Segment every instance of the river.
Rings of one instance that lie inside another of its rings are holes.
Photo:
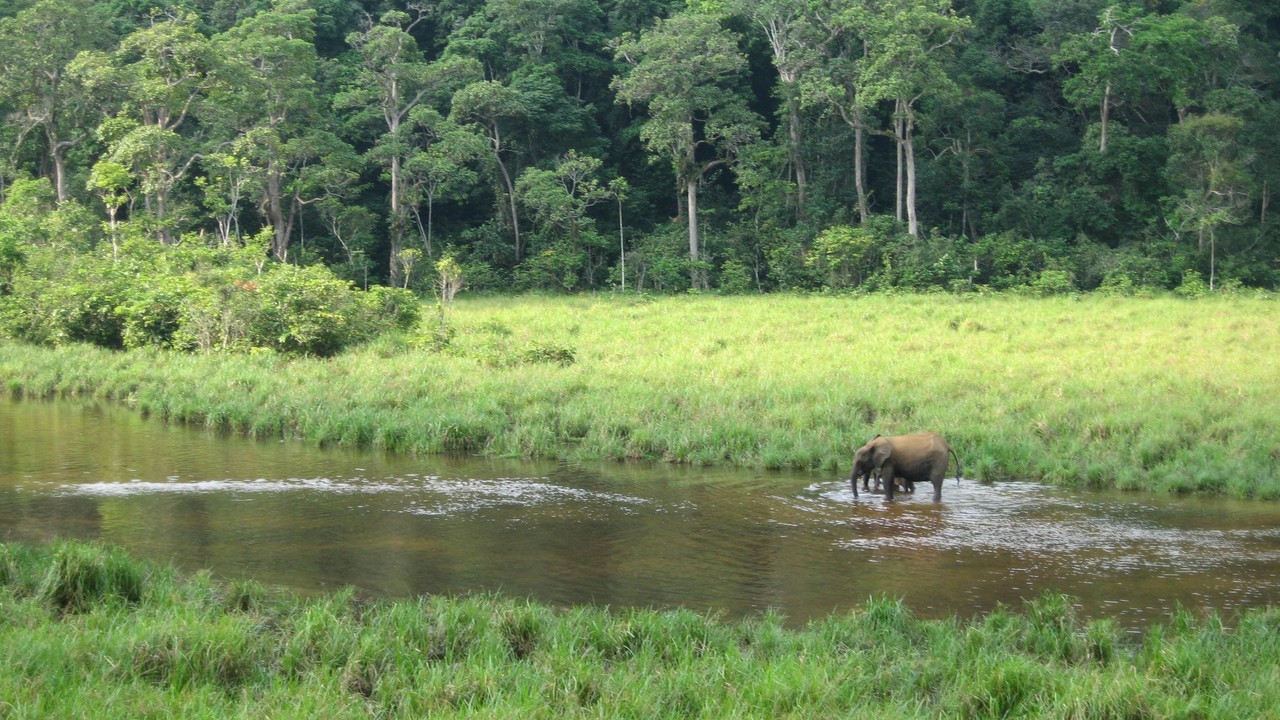
[[[316,448],[296,441],[254,440],[147,420],[126,408],[104,404],[0,400],[0,541],[44,542],[59,537],[99,540],[186,570],[207,568],[223,578],[248,578],[307,594],[349,586],[384,597],[499,591],[556,605],[595,604],[617,607],[682,607],[740,617],[774,607],[795,623],[860,605],[873,596],[901,597],[921,617],[969,616],[1053,590],[1072,594],[1086,617],[1114,617],[1131,629],[1164,619],[1177,606],[1225,613],[1280,602],[1280,503],[1060,489],[1027,482],[946,481],[941,504],[932,503],[930,488],[890,504],[875,495],[853,499],[847,480],[832,475],[619,464],[570,465],[470,458],[398,457],[375,452]]]

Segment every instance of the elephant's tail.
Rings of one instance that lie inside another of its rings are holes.
[[[953,448],[948,447],[948,451],[952,457],[954,457],[956,463],[957,471],[956,477],[958,486],[960,483],[960,479],[962,475],[961,463],[957,453],[955,452]]]

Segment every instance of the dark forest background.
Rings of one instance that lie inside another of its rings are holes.
[[[333,292],[328,279],[427,291],[444,278],[476,290],[573,292],[623,287],[656,292],[1020,288],[1039,292],[1177,290],[1189,293],[1278,286],[1280,245],[1268,205],[1278,178],[1280,5],[1268,0],[704,0],[448,0],[419,4],[331,0],[193,0],[159,5],[152,0],[0,0],[0,291],[29,308],[74,271],[90,286],[105,267],[129,264],[131,277],[181,277],[184,268],[281,264],[311,268],[316,293]],[[115,300],[116,333],[152,333],[165,317],[131,316]],[[37,337],[42,315],[18,318],[11,309],[5,321],[11,334]],[[267,282],[239,275],[205,308],[228,302],[227,287],[256,292]],[[219,319],[210,317],[204,344],[215,344]]]

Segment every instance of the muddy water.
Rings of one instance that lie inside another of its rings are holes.
[[[1086,616],[1114,616],[1132,628],[1163,618],[1177,605],[1226,611],[1280,602],[1280,503],[1059,490],[1030,483],[947,482],[943,504],[932,504],[929,492],[890,504],[877,495],[854,500],[846,482],[834,476],[612,465],[583,466],[433,458],[396,458],[374,453],[322,450],[291,442],[246,440],[148,421],[122,408],[78,404],[0,401],[0,540],[38,541],[64,537],[102,540],[187,569],[208,568],[226,578],[251,578],[308,593],[352,584],[368,593],[394,597],[495,590],[557,604],[694,608],[738,616],[776,607],[795,622],[853,607],[880,593],[901,597],[921,616],[971,615],[1054,589],[1076,595]]]

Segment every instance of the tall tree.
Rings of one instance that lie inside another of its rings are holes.
[[[835,21],[862,37],[865,44],[865,55],[857,60],[858,101],[866,108],[887,100],[893,103],[894,134],[897,145],[898,188],[897,203],[899,220],[905,210],[909,234],[919,236],[916,196],[917,187],[914,139],[918,103],[926,95],[954,92],[955,83],[946,65],[953,45],[971,24],[970,20],[955,14],[948,0],[855,0],[836,15]]]
[[[423,250],[428,259],[436,256],[433,241],[435,203],[443,197],[460,197],[477,182],[477,174],[470,166],[485,153],[487,144],[482,136],[458,125],[433,109],[420,107],[410,115],[415,128],[413,151],[407,156],[404,168],[407,185],[407,200],[413,211],[423,244]],[[427,208],[427,216],[424,224],[420,208],[424,201]]]
[[[1185,15],[1145,14],[1138,8],[1115,5],[1102,10],[1095,30],[1071,36],[1054,60],[1072,73],[1063,85],[1064,96],[1079,108],[1097,105],[1099,118],[1098,152],[1106,153],[1109,145],[1113,112],[1123,103],[1135,104],[1145,96],[1156,96],[1174,110],[1179,119],[1185,118],[1194,105],[1202,101],[1206,92],[1218,84],[1224,70],[1223,56],[1233,54],[1238,28],[1220,17],[1212,16],[1202,20]]]
[[[321,113],[321,101],[317,94],[315,77],[320,66],[314,43],[316,12],[306,0],[274,0],[272,6],[243,21],[215,39],[221,52],[235,62],[235,82],[221,98],[222,104],[239,106],[241,117],[236,119],[236,131],[244,138],[245,158],[258,172],[259,209],[272,228],[271,253],[280,261],[286,260],[296,206],[286,201],[290,170],[298,166],[288,154],[289,140],[316,129]]]
[[[746,99],[734,84],[747,62],[739,51],[736,36],[724,28],[717,16],[688,11],[659,22],[639,36],[624,34],[616,45],[616,56],[630,65],[629,72],[613,81],[619,101],[634,105],[647,104],[648,117],[641,131],[641,140],[654,158],[667,157],[679,183],[686,192],[688,233],[693,287],[704,289],[707,283],[695,264],[700,258],[698,216],[698,190],[703,179],[710,171],[729,165],[744,147],[758,139],[760,120],[748,107]]]
[[[487,138],[500,177],[501,189],[494,194],[499,200],[499,215],[504,206],[500,201],[505,194],[514,241],[514,257],[517,262],[523,257],[524,241],[521,233],[514,176],[505,159],[513,150],[506,127],[510,120],[528,117],[528,108],[518,92],[500,82],[485,80],[468,85],[457,92],[452,101],[451,118],[461,125],[476,128]]]
[[[108,146],[107,159],[130,169],[139,182],[144,204],[162,242],[172,242],[179,217],[172,206],[174,188],[185,179],[200,156],[198,143],[188,131],[210,93],[224,80],[224,64],[209,39],[197,30],[198,17],[188,14],[152,15],[150,24],[129,34],[112,54],[92,51],[81,52],[69,67],[69,72],[94,93],[114,117],[108,117],[99,128],[98,136]]]
[[[384,167],[390,186],[389,198],[390,278],[393,286],[401,283],[401,269],[397,259],[403,250],[412,212],[407,196],[403,166],[412,149],[403,131],[411,114],[419,105],[444,104],[452,90],[480,75],[480,65],[473,59],[449,56],[431,63],[425,59],[412,32],[427,18],[425,6],[415,5],[407,11],[388,11],[376,22],[367,17],[365,28],[348,36],[347,41],[359,55],[360,63],[352,83],[334,99],[338,107],[353,109],[359,117],[372,116],[379,120],[384,131],[379,137],[375,154]]]
[[[15,108],[8,119],[17,127],[16,140],[19,144],[33,131],[40,132],[58,201],[66,201],[69,196],[67,181],[67,152],[92,134],[86,129],[88,105],[79,84],[68,80],[66,67],[80,51],[100,48],[108,38],[106,18],[99,6],[88,6],[69,0],[40,0],[11,17],[0,19],[0,103],[6,103]]]
[[[1202,251],[1207,248],[1209,255],[1209,282],[1211,291],[1216,282],[1217,256],[1217,229],[1223,225],[1235,225],[1242,222],[1248,209],[1253,180],[1247,169],[1252,155],[1239,141],[1244,124],[1238,117],[1213,113],[1188,118],[1170,131],[1169,138],[1172,152],[1166,172],[1174,186],[1181,189],[1181,193],[1170,199],[1170,223],[1176,230],[1193,232]]]
[[[563,234],[576,246],[591,222],[587,215],[589,208],[611,198],[610,191],[595,178],[602,164],[599,159],[571,152],[558,159],[552,169],[529,168],[522,173],[517,183],[517,190],[523,204],[531,210],[534,218],[555,232]]]
[[[803,218],[807,199],[808,171],[804,155],[804,136],[801,112],[801,81],[803,72],[816,61],[817,49],[825,39],[817,25],[809,17],[807,0],[735,0],[733,7],[747,17],[760,28],[767,40],[779,81],[778,93],[783,103],[787,127],[786,146],[795,179],[798,214]]]
[[[802,104],[835,113],[854,133],[853,177],[857,208],[860,222],[866,223],[871,211],[866,180],[866,138],[869,131],[866,104],[861,98],[861,82],[859,74],[859,64],[867,53],[867,47],[861,36],[852,30],[842,16],[847,0],[825,0],[820,4],[813,5],[814,21],[822,26],[827,36],[822,45],[821,60],[801,79],[800,94]]]

